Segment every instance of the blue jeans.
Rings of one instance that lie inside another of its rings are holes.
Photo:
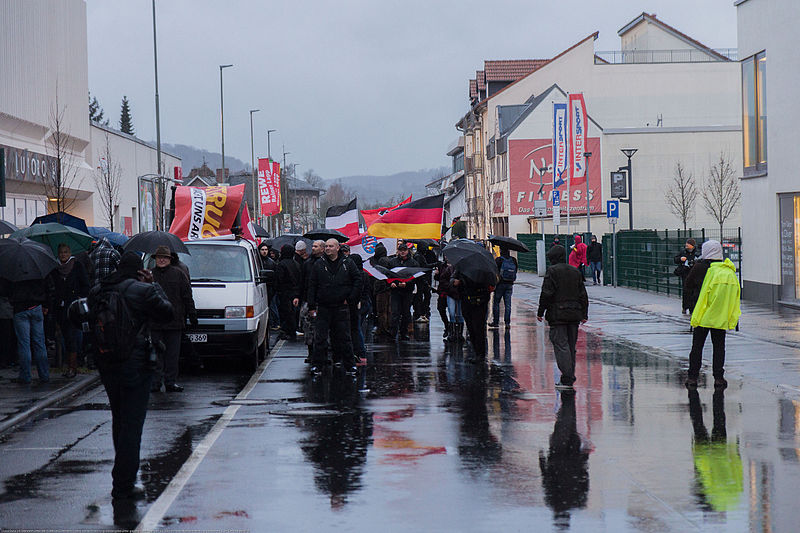
[[[447,308],[451,323],[464,323],[464,321],[461,309],[461,300],[447,296]]]
[[[493,324],[499,324],[499,310],[501,297],[504,299],[505,310],[504,319],[506,325],[510,324],[511,318],[511,301],[513,289],[513,284],[500,282],[496,287],[493,297]]]
[[[16,313],[13,320],[17,341],[18,355],[20,367],[19,379],[24,382],[31,382],[31,372],[32,356],[37,368],[39,378],[41,382],[49,382],[49,364],[45,346],[44,323],[44,317],[41,304],[30,309]]]
[[[602,269],[602,265],[600,261],[595,262],[590,262],[590,267],[592,271],[593,277],[593,281],[600,283],[600,274]]]

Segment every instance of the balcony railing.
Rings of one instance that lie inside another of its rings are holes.
[[[714,62],[738,61],[738,48],[724,48],[711,51],[705,51],[697,49],[651,50],[637,50],[603,51],[595,53],[595,64],[601,65],[606,64],[636,64]]]

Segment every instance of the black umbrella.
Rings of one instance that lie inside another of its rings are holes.
[[[439,246],[439,242],[433,239],[405,239],[405,242],[417,244],[418,246],[425,247],[431,247],[431,248]]]
[[[443,255],[455,268],[457,272],[467,279],[477,284],[496,285],[499,275],[495,260],[492,254],[481,245],[470,240],[464,239],[458,239],[448,244],[443,250]]]
[[[59,264],[50,248],[45,245],[26,238],[19,239],[14,238],[0,240],[0,277],[15,282],[43,279]]]
[[[304,237],[314,240],[321,240],[325,241],[331,238],[335,239],[341,243],[347,242],[351,239],[336,229],[319,228],[304,234]]]
[[[490,235],[489,240],[491,243],[501,247],[502,248],[506,248],[512,251],[523,252],[530,252],[529,248],[522,242],[517,239],[511,237]]]
[[[51,223],[57,223],[77,229],[87,234],[89,233],[85,220],[64,212],[56,212],[36,217],[31,225]]]
[[[123,246],[123,250],[128,251],[150,253],[154,253],[159,246],[165,246],[169,248],[171,252],[191,254],[183,242],[176,235],[162,231],[148,231],[132,236]]]
[[[293,248],[297,242],[301,240],[306,242],[307,248],[310,250],[312,243],[312,241],[302,235],[296,234],[285,234],[271,239],[270,247],[279,251],[285,245],[291,245]]]
[[[5,234],[9,234],[13,233],[19,229],[18,227],[11,223],[0,219],[0,235]]]
[[[269,234],[267,230],[262,226],[256,223],[251,221],[252,229],[255,237],[262,238],[268,238]]]

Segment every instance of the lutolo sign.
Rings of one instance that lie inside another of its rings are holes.
[[[25,181],[34,182],[42,182],[48,173],[51,177],[55,177],[57,165],[57,159],[54,157],[4,145],[0,145],[0,148],[4,149],[5,155],[5,174],[7,180]]]

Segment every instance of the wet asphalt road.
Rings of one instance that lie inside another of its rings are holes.
[[[577,393],[571,397],[553,391],[558,376],[545,326],[539,325],[523,299],[534,293],[520,286],[512,330],[489,333],[489,362],[483,368],[465,363],[467,349],[442,343],[439,319],[416,329],[414,342],[374,344],[366,372],[354,380],[333,369],[314,381],[308,376],[302,343],[284,344],[233,406],[219,399],[234,397],[248,379],[248,375],[204,375],[186,383],[195,393],[177,398],[165,395],[153,405],[146,424],[142,476],[149,500],[130,509],[116,509],[119,524],[172,530],[327,531],[549,531],[797,531],[800,518],[795,488],[800,484],[800,404],[736,378],[722,395],[704,384],[695,395],[683,388],[685,362],[663,356],[672,347],[691,344],[688,332],[613,307],[595,306],[589,327],[580,330]],[[113,526],[114,514],[107,492],[110,481],[110,418],[101,389],[79,402],[80,410],[58,410],[16,432],[0,445],[0,524],[5,527],[100,529]],[[623,338],[627,331],[659,348],[653,351]],[[207,450],[198,450],[198,443],[212,431],[216,439]]]

